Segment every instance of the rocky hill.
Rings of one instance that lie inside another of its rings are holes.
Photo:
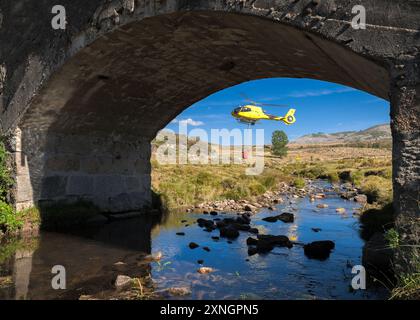
[[[391,132],[389,124],[381,124],[359,131],[349,131],[333,133],[316,133],[302,136],[290,143],[292,144],[336,144],[359,143],[370,143],[384,141],[392,139]]]

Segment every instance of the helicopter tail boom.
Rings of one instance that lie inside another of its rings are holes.
[[[294,115],[296,110],[294,109],[290,109],[286,114],[284,117],[279,117],[275,118],[275,120],[282,121],[287,125],[293,124],[296,120],[295,116]]]

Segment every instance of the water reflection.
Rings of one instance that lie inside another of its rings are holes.
[[[89,295],[94,294],[99,297],[106,297],[109,292],[113,290],[113,284],[117,274],[123,274],[133,277],[142,277],[150,273],[150,264],[141,262],[144,256],[151,253],[151,230],[157,219],[143,217],[126,220],[120,220],[62,233],[50,232],[41,232],[36,241],[36,246],[21,245],[24,249],[17,249],[13,255],[1,263],[1,276],[4,282],[8,279],[13,285],[3,284],[0,288],[0,298],[5,299],[77,299],[82,295]],[[62,265],[66,268],[67,290],[54,290],[51,285],[51,281],[54,275],[50,271],[54,265]],[[124,266],[114,264],[118,262],[124,262]],[[29,239],[22,239],[18,241],[24,243]]]

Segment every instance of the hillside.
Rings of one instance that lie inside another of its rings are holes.
[[[295,140],[290,143],[292,144],[336,144],[359,143],[370,143],[389,140],[389,142],[392,138],[389,124],[381,124],[359,131],[349,131],[333,133],[316,133],[302,136]]]

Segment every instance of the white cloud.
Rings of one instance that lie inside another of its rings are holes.
[[[200,121],[196,121],[190,118],[187,119],[179,120],[174,119],[177,120],[174,123],[178,122],[179,124],[184,125],[196,126],[200,126],[204,125],[204,122]]]
[[[296,91],[289,94],[289,97],[297,98],[312,97],[329,95],[336,94],[345,93],[349,92],[356,91],[356,89],[350,88],[340,88],[342,89],[338,89],[332,90],[334,89],[329,89],[314,91],[304,91],[300,92]]]

